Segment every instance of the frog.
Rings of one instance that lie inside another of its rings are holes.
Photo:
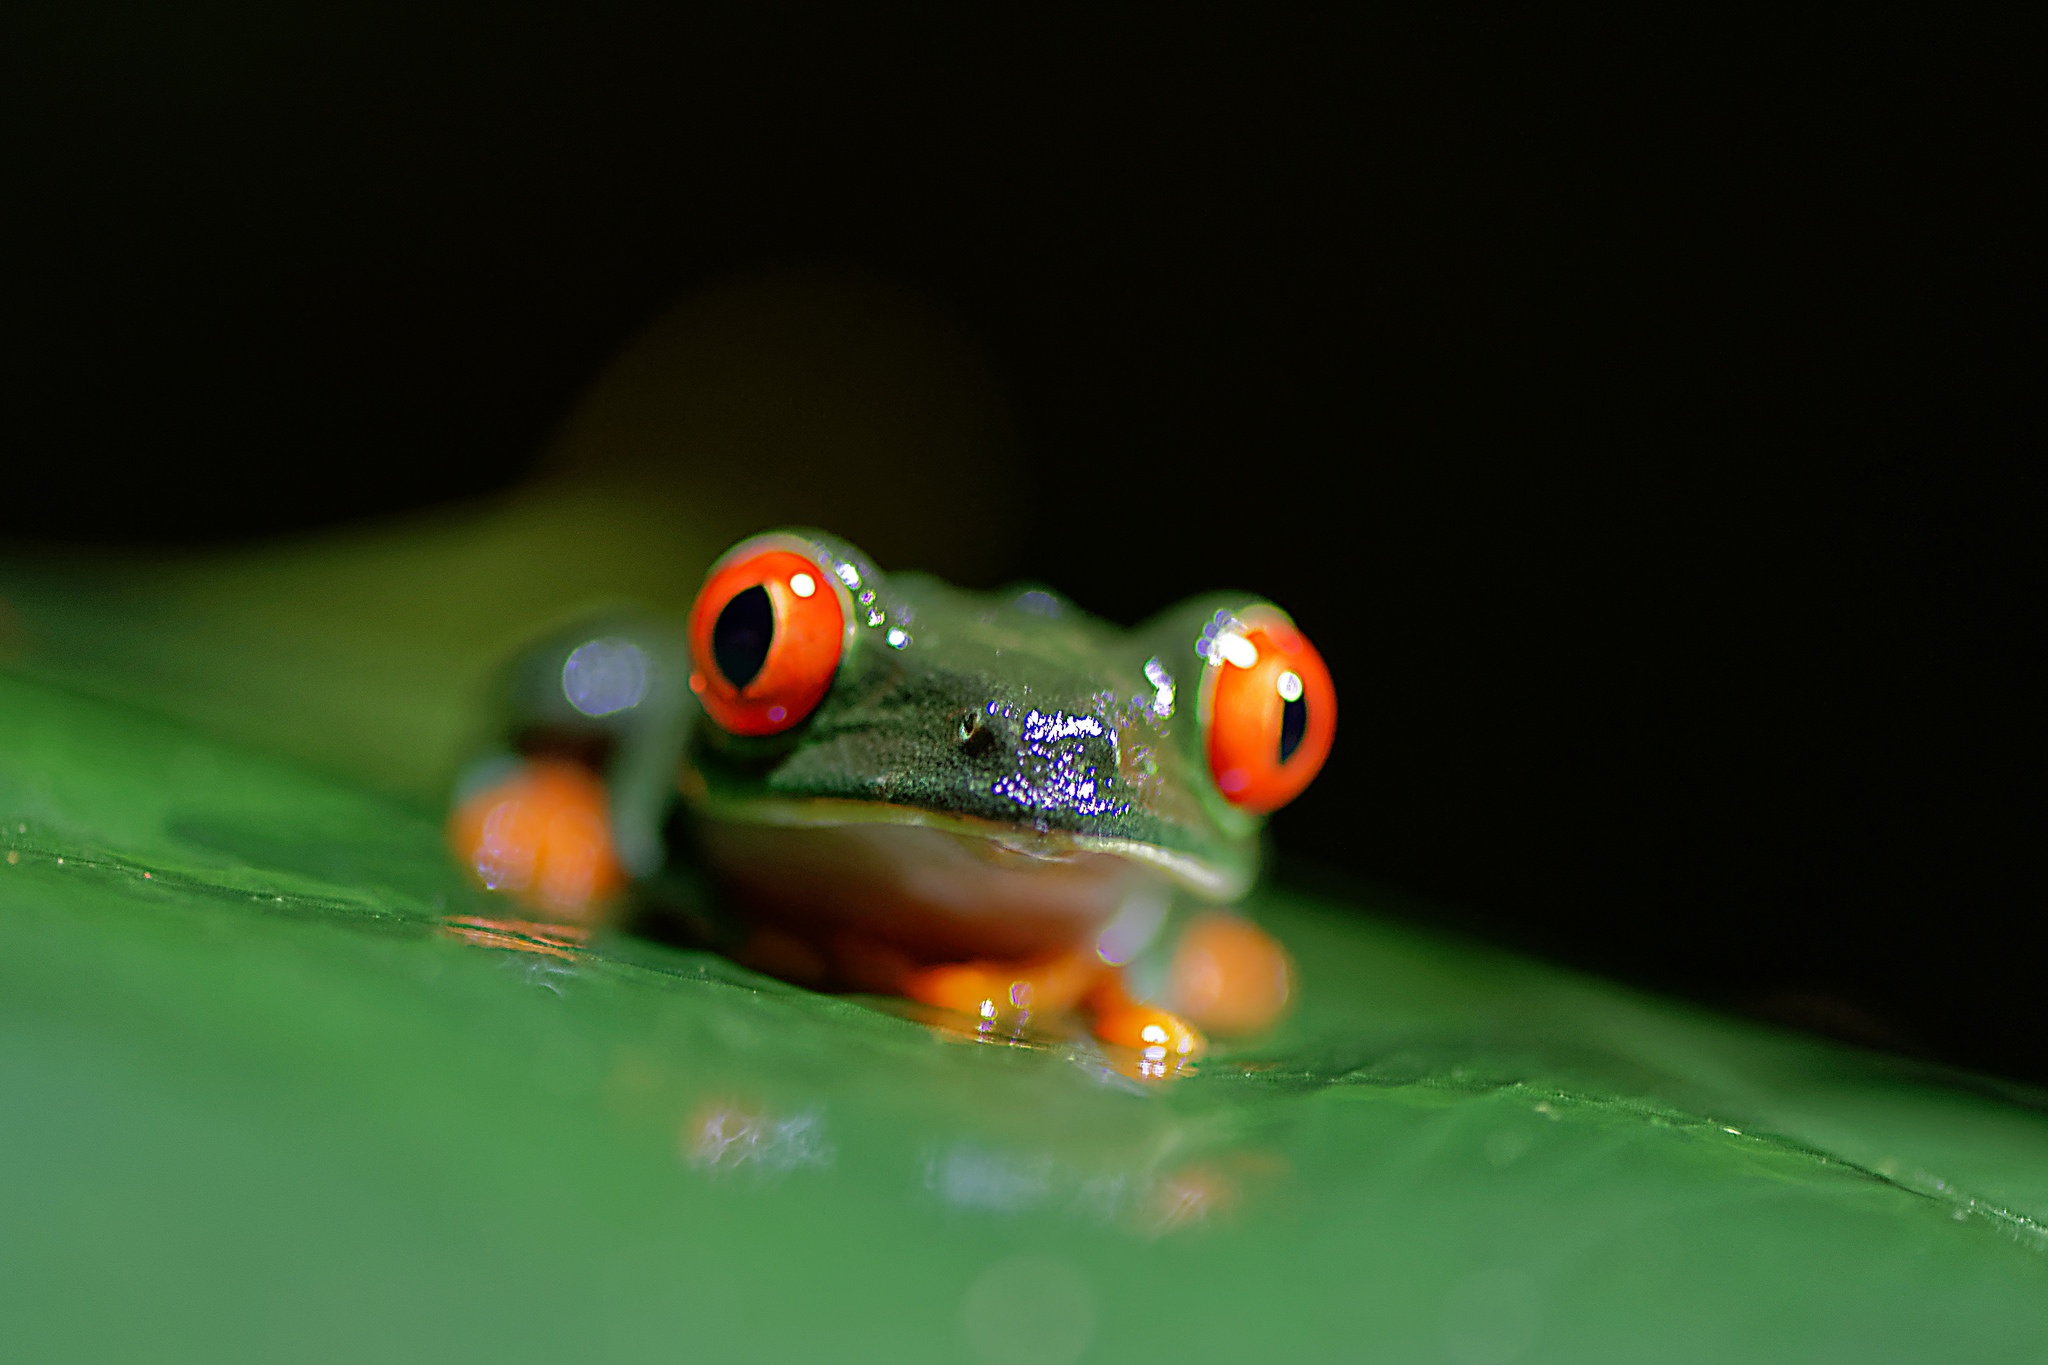
[[[530,646],[501,688],[497,750],[470,770],[451,808],[449,841],[474,878],[559,926],[588,926],[639,887],[681,870],[710,886],[715,910],[690,916],[704,940],[740,963],[804,986],[902,999],[991,1031],[1077,1018],[1102,1044],[1135,1050],[1154,1073],[1194,1061],[1215,1037],[1244,1037],[1271,1027],[1292,1003],[1297,973],[1283,946],[1236,910],[1258,879],[1264,822],[1313,782],[1330,753],[1336,725],[1335,687],[1319,653],[1281,607],[1251,592],[1213,592],[1193,597],[1126,631],[1085,612],[1050,588],[1030,583],[991,594],[962,590],[926,573],[886,573],[854,544],[815,528],[781,528],[746,537],[711,564],[681,630],[628,612],[573,622]]]

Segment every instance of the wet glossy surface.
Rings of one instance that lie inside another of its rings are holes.
[[[1129,632],[1095,618],[1040,589],[973,594],[917,572],[884,573],[856,547],[825,532],[805,530],[753,536],[719,558],[692,610],[692,652],[700,660],[718,652],[712,625],[757,578],[774,591],[775,640],[809,640],[831,625],[833,647],[776,643],[766,657],[767,691],[751,703],[701,667],[692,682],[713,722],[692,731],[683,795],[691,806],[711,815],[804,801],[849,802],[1002,826],[1023,841],[1070,836],[1141,847],[1149,860],[1213,898],[1235,894],[1256,874],[1258,824],[1215,788],[1203,750],[1204,727],[1188,709],[1175,717],[1176,678],[1225,669],[1225,653],[1204,630],[1235,642],[1239,670],[1259,661],[1240,621],[1213,604],[1224,597],[1248,611],[1245,594],[1213,594],[1170,608]],[[1328,750],[1325,732],[1315,752],[1302,754],[1294,773],[1305,786]],[[1334,724],[1334,699],[1324,695],[1323,728]]]
[[[1212,1054],[1176,1085],[1140,1087],[1087,1044],[983,1045],[885,1010],[777,985],[721,961],[614,936],[579,942],[501,919],[442,857],[437,815],[103,702],[0,676],[0,1149],[11,1171],[0,1226],[0,1348],[9,1358],[1146,1360],[1285,1357],[1468,1361],[2038,1360],[2048,1325],[2048,1118],[2023,1095],[1713,1018],[1274,890],[1257,907],[1299,962],[1301,1011],[1261,1047]]]

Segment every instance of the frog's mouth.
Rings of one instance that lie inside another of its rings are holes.
[[[771,921],[807,931],[842,929],[893,944],[919,959],[1018,958],[1071,949],[1093,938],[1137,901],[1158,896],[1162,879],[1209,901],[1231,900],[1248,889],[1249,876],[1140,841],[1027,827],[899,805],[834,798],[710,800],[687,787],[703,856],[749,909]]]
[[[1205,899],[1222,901],[1244,894],[1250,880],[1187,854],[1135,840],[1054,830],[1042,831],[972,816],[930,811],[903,805],[836,798],[756,799],[718,802],[693,794],[691,805],[701,819],[806,831],[869,825],[916,828],[949,834],[979,848],[985,857],[997,863],[1058,863],[1086,855],[1106,855],[1149,868]]]

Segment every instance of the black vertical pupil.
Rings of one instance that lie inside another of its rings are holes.
[[[715,621],[712,632],[712,651],[718,671],[734,689],[743,689],[757,676],[767,659],[774,632],[773,604],[764,586],[756,585],[740,592],[730,599]]]
[[[1285,700],[1279,744],[1279,762],[1284,765],[1296,751],[1304,737],[1308,718],[1308,707],[1304,697]]]

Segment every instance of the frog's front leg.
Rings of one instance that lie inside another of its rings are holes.
[[[654,872],[663,860],[659,829],[687,725],[686,663],[679,642],[661,624],[616,613],[574,622],[522,650],[496,681],[488,745],[463,773],[446,831],[457,860],[483,885],[556,922],[589,925],[602,920],[629,880]]]
[[[971,961],[904,970],[889,990],[926,1004],[991,1021],[1017,1021],[1033,1012],[1085,1014],[1096,1037],[1113,1044],[1140,1049],[1163,1048],[1170,1057],[1191,1058],[1205,1050],[1207,1033],[1230,1038],[1255,1034],[1277,1023],[1292,999],[1294,976],[1292,961],[1278,941],[1251,922],[1228,912],[1212,911],[1197,916],[1173,941],[1157,1000],[1134,994],[1123,968],[1104,963],[1094,952],[1080,950],[1027,962]]]
[[[1224,910],[1211,910],[1195,916],[1172,945],[1163,997],[1174,1009],[1201,1028],[1217,1036],[1238,1037],[1260,1033],[1273,1025],[1286,1013],[1294,995],[1295,971],[1290,955],[1274,937],[1249,920]]]
[[[1207,1039],[1197,1026],[1176,1012],[1134,999],[1127,989],[1122,969],[1112,969],[1102,980],[1087,1003],[1093,1034],[1104,1042],[1140,1050],[1142,1056],[1154,1066],[1141,1065],[1141,1074],[1168,1075],[1163,1064],[1196,1060],[1207,1048]]]
[[[485,888],[503,893],[559,922],[584,923],[621,889],[626,878],[613,841],[607,792],[601,780],[587,767],[564,759],[511,761],[456,806],[448,823],[448,837],[456,855]]]
[[[1138,1051],[1141,1075],[1164,1076],[1200,1055],[1207,1043],[1198,1029],[1170,1011],[1134,1000],[1125,986],[1122,969],[1105,964],[1092,952],[1077,951],[1032,961],[1008,963],[984,960],[924,967],[911,970],[898,982],[896,994],[977,1019],[982,1027],[1020,1025],[1036,1014],[1059,1016],[1079,1012],[1087,1018],[1093,1033],[1103,1041]]]
[[[1076,951],[1025,961],[980,960],[915,967],[905,972],[894,987],[895,992],[922,1003],[987,1020],[1018,1021],[1033,1014],[1060,1015],[1085,1007],[1114,979],[1113,971],[1091,952]]]

